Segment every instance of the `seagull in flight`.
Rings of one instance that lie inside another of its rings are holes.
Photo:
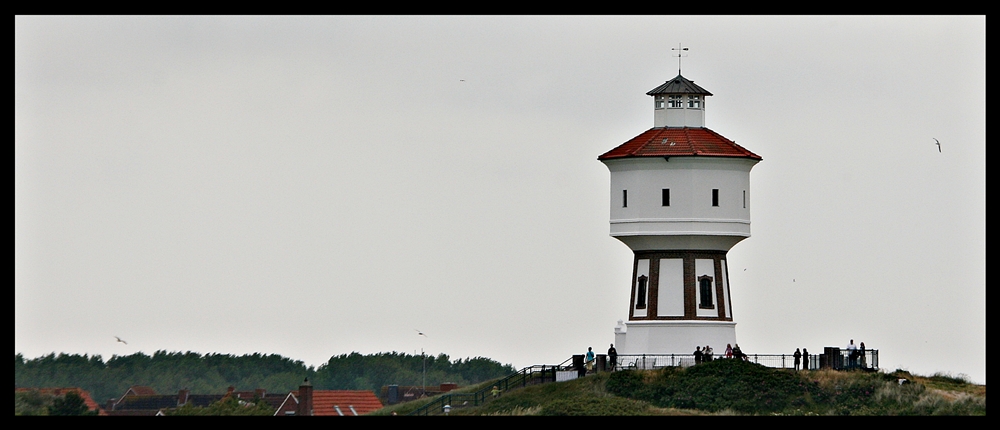
[[[940,142],[935,138],[931,138],[934,139],[939,150],[939,154],[941,151],[941,147]]]
[[[117,342],[119,342],[123,343],[127,345],[127,342],[123,340],[119,337],[117,336],[113,336],[116,338]]]
[[[414,330],[417,332],[418,336],[422,336],[427,337],[427,335],[423,333],[423,332],[417,329]]]

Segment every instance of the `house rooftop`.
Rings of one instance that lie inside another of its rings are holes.
[[[601,161],[613,159],[636,157],[661,157],[694,156],[748,158],[758,160],[762,158],[732,141],[707,128],[699,127],[655,127],[646,131],[598,157]]]

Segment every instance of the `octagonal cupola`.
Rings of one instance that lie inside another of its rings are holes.
[[[705,98],[713,94],[679,74],[676,77],[646,93],[654,98],[654,127],[705,127]]]

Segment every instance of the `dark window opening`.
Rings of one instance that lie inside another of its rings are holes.
[[[747,191],[743,190],[743,208],[746,208],[746,192]]]
[[[668,189],[662,189],[662,206],[670,206],[670,190]]]
[[[638,278],[637,286],[636,309],[646,309],[646,303],[647,283],[648,279],[644,274]]]
[[[713,189],[712,192],[712,206],[716,206],[715,207],[719,206],[719,190],[717,189]]]
[[[627,207],[627,190],[623,190],[623,203],[622,207]]]
[[[712,277],[708,276],[702,276],[698,278],[700,293],[699,308],[706,309],[710,309],[714,308],[712,297]]]

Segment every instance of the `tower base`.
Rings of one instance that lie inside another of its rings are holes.
[[[615,329],[615,345],[619,354],[692,354],[697,347],[711,346],[717,355],[724,353],[727,344],[736,345],[735,327],[736,323],[729,321],[696,321],[688,320],[666,321],[633,321],[623,324],[620,319],[618,325]]]

